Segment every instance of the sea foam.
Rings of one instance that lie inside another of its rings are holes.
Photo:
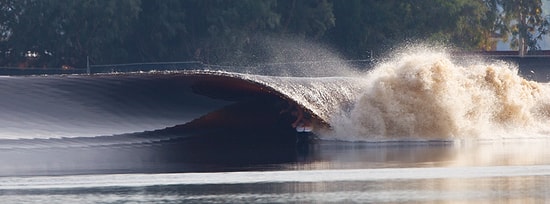
[[[550,101],[548,97],[550,93],[548,85],[528,80],[519,75],[518,67],[512,64],[498,61],[490,62],[468,57],[454,58],[447,52],[421,49],[401,53],[379,64],[362,78],[366,81],[364,89],[358,95],[352,109],[337,114],[330,120],[334,131],[324,136],[324,138],[344,140],[377,140],[440,139],[483,138],[487,139],[500,138],[535,137],[546,136],[550,133],[549,122]]]

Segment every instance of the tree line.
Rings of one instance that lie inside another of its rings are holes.
[[[199,61],[215,64],[246,64],[271,62],[269,47],[283,39],[291,39],[325,45],[348,59],[364,59],[375,53],[382,53],[403,42],[414,40],[448,44],[467,51],[480,51],[493,49],[497,40],[505,40],[522,53],[538,49],[537,41],[548,33],[549,19],[542,14],[542,0],[427,0],[409,1],[391,0],[379,1],[357,0],[154,0],[0,0],[0,67],[84,67],[88,61],[97,64],[180,61]]]

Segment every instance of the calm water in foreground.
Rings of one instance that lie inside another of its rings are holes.
[[[486,141],[356,143],[321,141],[314,144],[297,146],[250,145],[220,145],[212,147],[188,147],[184,142],[96,147],[47,148],[15,148],[1,150],[0,200],[4,203],[342,203],[398,203],[402,202],[473,203],[544,203],[550,199],[550,139],[508,139]]]

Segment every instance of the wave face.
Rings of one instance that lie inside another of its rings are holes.
[[[474,59],[464,59],[460,64],[444,52],[402,53],[392,60],[380,64],[363,78],[367,83],[361,94],[359,94],[353,108],[332,118],[331,123],[335,131],[325,138],[348,140],[381,140],[436,139],[451,140],[459,138],[507,138],[548,136],[550,132],[549,119],[550,114],[549,85],[525,80],[518,73],[518,68],[510,64],[499,62],[489,63]]]
[[[194,94],[190,87],[191,80],[179,80],[175,75],[161,74],[115,74],[111,75],[87,75],[4,77],[0,77],[0,92],[2,96],[0,103],[0,139],[19,139],[77,137],[90,137],[138,132],[165,128],[185,123],[226,104],[200,95]]]
[[[323,77],[319,78],[264,76],[220,71],[193,70],[187,71],[87,75],[68,75],[0,77],[0,90],[3,96],[0,102],[0,138],[3,144],[11,144],[13,139],[35,139],[29,143],[40,143],[44,139],[55,139],[66,138],[61,144],[73,141],[67,138],[80,138],[91,137],[109,140],[108,144],[149,142],[148,140],[184,135],[189,131],[202,132],[214,129],[254,129],[259,130],[276,127],[290,127],[290,119],[281,124],[280,110],[284,108],[284,104],[293,103],[303,107],[317,122],[326,126],[331,117],[345,106],[350,106],[362,86],[361,79],[345,77]],[[136,136],[145,139],[136,141]]]

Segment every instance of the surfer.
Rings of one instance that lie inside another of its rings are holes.
[[[290,114],[296,118],[294,122],[292,123],[292,127],[295,128],[296,128],[302,123],[304,119],[304,115],[303,111],[300,107],[296,106],[294,106],[292,113]]]
[[[296,129],[297,132],[310,132],[312,131],[311,122],[307,113],[304,113],[304,111],[300,106],[294,105],[294,108],[291,114],[295,117],[295,121],[292,123],[292,127]]]
[[[286,108],[280,111],[280,114],[288,113],[292,116],[293,120],[291,124],[292,127],[296,129],[297,132],[311,132],[312,129],[310,120],[308,114],[304,112],[303,108],[302,108],[298,105],[291,102],[287,102]]]
[[[305,113],[302,107],[296,104],[289,103],[291,112],[291,116],[295,118],[294,122],[290,125],[296,130],[296,143],[299,144],[308,144],[314,136],[312,133],[313,129],[310,117],[308,113]]]

